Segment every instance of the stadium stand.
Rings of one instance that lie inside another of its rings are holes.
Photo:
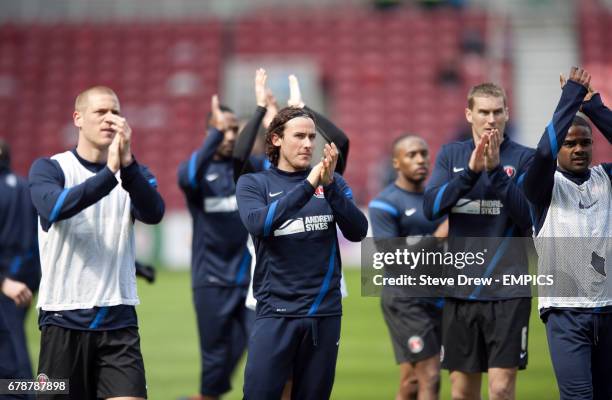
[[[412,131],[426,136],[435,155],[440,145],[448,141],[463,122],[464,95],[471,84],[484,78],[477,65],[486,61],[472,58],[469,65],[458,65],[458,86],[441,85],[437,80],[438,70],[450,59],[461,59],[462,38],[468,30],[486,40],[487,15],[482,11],[444,8],[429,10],[408,7],[390,13],[374,12],[370,9],[342,7],[268,12],[264,9],[241,17],[229,24],[214,19],[183,23],[169,21],[107,24],[1,25],[0,33],[0,132],[14,145],[15,169],[24,174],[36,156],[55,153],[74,142],[75,136],[68,111],[75,93],[92,84],[103,84],[113,87],[123,101],[122,107],[136,133],[135,153],[158,174],[160,189],[170,209],[183,208],[183,201],[175,182],[176,168],[181,159],[199,144],[208,107],[210,95],[218,91],[222,80],[223,62],[231,56],[248,57],[298,55],[312,57],[319,64],[329,106],[327,113],[351,138],[350,164],[346,174],[360,203],[365,204],[380,187],[380,171],[392,139],[402,132]],[[510,88],[511,68],[507,62],[503,69],[503,86]]]
[[[609,105],[612,100],[612,82],[609,78],[612,74],[612,55],[609,50],[612,45],[612,37],[609,31],[612,21],[612,10],[597,0],[582,1],[577,10],[579,14],[578,23],[579,28],[580,56],[585,69],[591,72],[593,81],[596,85],[595,89],[599,91],[605,103]],[[605,139],[599,134],[594,134],[593,139],[595,143],[593,157],[594,163],[609,161],[609,149],[605,143]]]
[[[75,142],[76,136],[69,112],[75,94],[87,87],[96,84],[108,85],[116,90],[122,100],[122,108],[136,133],[134,142],[135,152],[143,163],[151,166],[158,177],[160,187],[170,208],[183,207],[183,201],[176,183],[176,169],[180,160],[200,143],[202,136],[193,133],[202,131],[211,95],[217,92],[221,68],[222,24],[217,21],[203,21],[196,23],[161,23],[81,25],[64,24],[19,26],[3,25],[0,30],[0,130],[14,146],[16,171],[26,174],[33,159],[42,155],[53,154]]]
[[[380,180],[378,170],[394,137],[403,132],[410,131],[425,135],[435,153],[439,147],[453,137],[453,133],[462,122],[467,87],[485,77],[463,75],[459,86],[454,88],[439,85],[436,79],[437,69],[448,59],[460,56],[462,34],[468,30],[476,31],[486,38],[486,14],[477,11],[449,9],[423,10],[406,8],[389,13],[349,8],[351,9],[315,10],[287,15],[262,11],[242,19],[237,23],[234,46],[236,54],[243,57],[278,54],[293,55],[310,55],[319,62],[330,100],[331,116],[351,137],[350,163],[345,175],[353,187],[357,199],[362,203],[370,199],[380,187],[367,180]],[[510,65],[504,67],[504,86],[510,88]],[[308,39],[303,38],[307,31]]]

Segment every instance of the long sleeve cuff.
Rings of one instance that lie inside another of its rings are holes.
[[[128,166],[126,167],[122,167],[120,170],[120,174],[121,178],[124,183],[129,185],[136,177],[140,172],[140,168],[135,158],[133,158],[133,162]]]

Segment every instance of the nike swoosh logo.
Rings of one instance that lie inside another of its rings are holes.
[[[453,167],[453,172],[456,173],[464,170],[463,166],[462,168]]]
[[[583,205],[581,201],[579,201],[579,208],[582,209],[588,209],[590,208],[598,202],[598,200],[596,200],[596,201],[592,203],[589,205]]]
[[[219,174],[210,174],[206,176],[206,180],[210,182],[216,180],[219,176]]]
[[[472,202],[472,200],[468,199],[461,203],[456,203],[455,207],[462,207]]]
[[[523,359],[527,356],[527,353],[525,352],[520,352],[520,358]]]
[[[410,208],[412,209],[408,209],[405,211],[405,215],[407,216],[410,216],[414,214],[416,212],[416,208]]]
[[[274,197],[279,195],[284,192],[282,191],[278,191],[280,192],[271,193],[270,191],[269,195],[270,197]]]

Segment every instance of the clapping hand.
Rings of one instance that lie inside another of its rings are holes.
[[[111,146],[112,146],[118,136],[119,143],[118,148],[120,162],[120,166],[123,168],[129,166],[133,161],[131,149],[131,139],[132,131],[125,118],[114,114],[108,114],[105,118],[105,122],[108,123],[115,132],[115,137]]]
[[[484,156],[485,148],[488,144],[489,138],[487,134],[483,134],[472,153],[468,164],[468,168],[475,173],[479,173],[483,171],[484,167]]]
[[[485,145],[483,154],[484,158],[484,166],[488,172],[497,167],[500,163],[500,147],[502,140],[501,134],[498,129],[493,129],[490,133],[484,134],[488,136],[488,141]]]
[[[325,144],[324,151],[324,156],[322,161],[323,167],[321,173],[320,181],[322,185],[326,186],[333,182],[334,173],[336,166],[338,158],[338,152],[337,148],[334,143],[329,144]]]
[[[255,89],[256,105],[262,107],[266,107],[266,96],[267,98],[266,87],[267,75],[265,69],[260,68],[256,70],[255,79]]]
[[[210,125],[223,133],[227,128],[227,122],[223,113],[220,107],[217,93],[211,97],[211,118]]]
[[[305,105],[302,99],[302,97],[298,79],[295,75],[289,75],[289,81],[290,95],[288,101],[288,106],[290,107],[303,108]]]
[[[597,93],[590,84],[591,76],[586,70],[579,67],[571,67],[569,79],[574,81],[578,83],[587,88],[588,91],[583,101],[588,101]],[[561,72],[560,77],[560,85],[562,89],[563,89],[568,80],[564,76]]]

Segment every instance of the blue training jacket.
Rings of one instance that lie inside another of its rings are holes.
[[[178,175],[179,185],[184,193],[193,222],[192,253],[192,284],[194,288],[206,286],[248,286],[250,279],[249,269],[251,258],[246,246],[248,234],[240,219],[235,196],[236,192],[232,159],[213,161],[214,155],[223,138],[223,133],[211,127],[202,146],[192,154],[189,160],[180,165]]]
[[[241,219],[254,240],[257,263],[253,280],[254,294],[257,300],[257,317],[279,316],[294,317],[341,315],[340,287],[341,265],[336,226],[349,241],[361,241],[367,233],[367,219],[353,202],[351,190],[341,176],[335,172],[333,182],[325,188],[320,186],[315,190],[306,179],[310,170],[289,173],[273,167],[265,171],[241,176],[237,185],[237,198]]]
[[[0,273],[12,279],[26,283],[33,292],[37,291],[40,278],[40,265],[37,242],[37,215],[31,201],[29,188],[26,180],[12,173],[8,167],[0,165]]]
[[[510,237],[531,236],[531,222],[528,203],[520,187],[524,178],[524,174],[533,156],[533,150],[518,144],[505,136],[500,146],[500,165],[493,170],[476,173],[469,169],[468,164],[471,154],[475,147],[473,140],[451,143],[443,146],[436,160],[436,164],[425,192],[423,207],[425,215],[430,219],[436,219],[448,214],[449,222],[449,235],[452,251],[473,251],[482,247],[480,237],[501,238],[496,241],[491,239],[492,248],[488,249],[490,262],[483,268],[481,276],[486,278],[499,273],[518,275],[528,274],[527,252],[523,247],[515,249]],[[479,286],[473,292],[455,296],[459,298],[478,300],[490,300],[530,296],[530,289],[525,287],[494,285],[487,287]],[[469,239],[459,241],[462,248],[452,247],[453,239],[458,237]]]

